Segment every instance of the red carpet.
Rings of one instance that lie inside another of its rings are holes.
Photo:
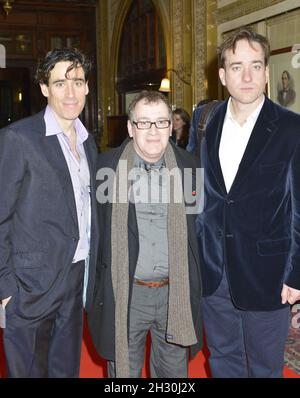
[[[106,361],[100,359],[95,350],[91,341],[87,328],[85,326],[84,333],[84,337],[82,350],[81,365],[80,378],[100,378],[105,377],[106,373]],[[189,378],[206,378],[210,377],[208,363],[207,359],[208,353],[206,349],[205,349],[197,355],[194,359],[190,361],[189,370]],[[285,367],[284,372],[284,378],[300,378],[300,376],[291,370]],[[149,375],[149,370],[144,368],[142,377]],[[149,351],[148,353],[146,349],[146,357],[149,356]]]
[[[87,328],[85,324],[82,352],[80,378],[100,378],[104,377],[106,370],[106,362],[100,359],[95,351]],[[207,358],[207,353],[204,349],[190,362],[189,371],[189,378],[205,378],[209,377],[209,372]],[[0,344],[0,379],[6,376],[5,364],[3,348],[2,344]],[[284,378],[299,378],[300,376],[289,369],[285,367],[284,374]],[[149,369],[143,369],[143,377],[146,377],[149,373]],[[2,340],[1,329],[0,331],[0,341]],[[149,356],[149,352],[146,352],[146,357]]]
[[[87,328],[85,327],[84,331],[84,335],[82,351],[80,378],[99,378],[105,377],[106,373],[106,361],[100,359],[96,352],[94,348]],[[207,378],[209,374],[208,364],[205,355],[201,352],[190,362],[189,371],[189,377],[194,378]],[[145,367],[143,371],[142,377],[147,377],[149,374],[149,370]],[[148,345],[146,351],[146,357],[148,361],[149,355],[149,347]]]

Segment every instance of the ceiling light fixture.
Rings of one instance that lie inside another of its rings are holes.
[[[5,11],[6,15],[7,17],[8,15],[12,10],[13,5],[12,7],[12,5],[14,1],[15,0],[1,0],[1,3],[3,3],[3,10]]]

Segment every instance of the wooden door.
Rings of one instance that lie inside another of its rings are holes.
[[[0,69],[0,128],[22,118],[30,115],[30,104],[29,81],[29,69],[25,68],[12,68]]]

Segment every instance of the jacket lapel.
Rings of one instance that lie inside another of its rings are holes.
[[[98,248],[97,244],[99,236],[99,232],[98,215],[96,211],[97,207],[96,186],[97,150],[94,144],[93,139],[90,135],[84,143],[84,147],[90,173],[90,189],[91,211],[91,241],[90,248],[91,258],[96,259]]]
[[[213,116],[209,122],[206,129],[204,144],[206,141],[207,154],[211,169],[219,186],[222,193],[226,195],[226,189],[219,158],[219,149],[224,120],[226,113],[227,108],[228,100],[220,105],[216,110]]]
[[[198,245],[197,238],[195,232],[195,218],[190,216],[186,216],[187,221],[188,239],[189,245],[197,262],[198,262]],[[184,192],[184,187],[186,183],[184,180],[184,173],[185,163],[184,152],[179,152],[176,145],[170,142],[174,151],[175,156],[177,163],[177,165],[180,170],[182,177],[182,182],[183,194]],[[192,190],[196,190],[196,175],[194,175],[193,178],[193,185],[191,188]],[[197,193],[201,195],[203,194],[201,193]]]
[[[241,161],[236,175],[230,190],[230,193],[234,192],[239,186],[251,171],[253,167],[256,167],[258,160],[273,136],[276,132],[278,128],[276,125],[276,121],[278,118],[277,110],[276,109],[268,98],[265,98],[265,102],[260,113],[252,132]]]
[[[231,188],[229,192],[231,193],[236,190],[240,184],[255,165],[258,159],[273,135],[277,130],[276,121],[278,117],[276,109],[268,98],[265,98],[265,102],[252,132]],[[224,120],[226,113],[228,101],[226,101],[217,109],[212,119],[208,124],[206,131],[205,138],[207,149],[208,160],[212,171],[221,190],[224,195],[228,195],[225,185],[219,158],[219,149],[220,143]]]
[[[66,198],[65,203],[69,207],[72,217],[77,228],[78,228],[78,223],[77,216],[75,199],[72,182],[67,164],[62,150],[59,143],[57,136],[45,136],[45,132],[41,140],[42,144],[44,153],[48,161],[50,166],[55,172],[63,190]]]

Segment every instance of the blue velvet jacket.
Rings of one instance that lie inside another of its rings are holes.
[[[215,292],[220,283],[224,270],[227,274],[232,298],[237,307],[247,310],[273,310],[281,308],[281,292],[283,283],[300,290],[300,116],[285,109],[266,98],[262,109],[253,130],[234,181],[229,192],[226,191],[218,155],[223,123],[227,107],[227,101],[222,102],[215,111],[207,126],[206,133],[201,150],[202,167],[204,167],[205,185],[204,210],[197,218],[196,225],[200,254],[204,295],[210,295]],[[188,148],[191,152],[195,148],[197,127],[202,107],[195,109],[193,116],[190,141]]]

